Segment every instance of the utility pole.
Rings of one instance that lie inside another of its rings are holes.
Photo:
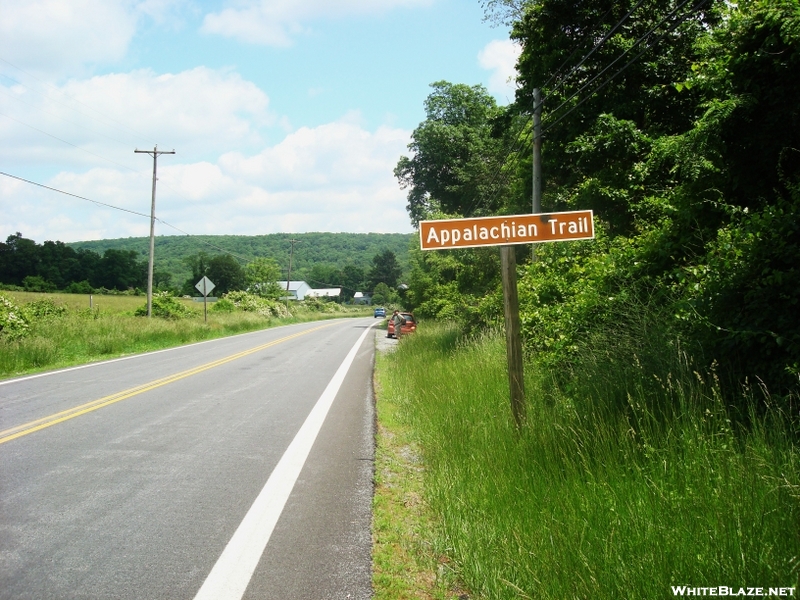
[[[542,144],[541,131],[541,91],[538,87],[533,89],[533,149],[532,172],[532,213],[535,214],[541,213],[541,185],[542,181],[541,148]],[[535,262],[535,244],[532,248],[531,260]]]
[[[287,277],[287,284],[286,288],[287,296],[287,308],[288,310],[289,294],[289,290],[291,278],[291,273],[293,254],[293,248],[295,243],[300,241],[293,238],[289,241],[291,242],[290,257],[288,270]]]
[[[147,151],[135,149],[134,153],[145,153],[153,156],[153,172],[152,191],[151,206],[150,229],[149,252],[147,291],[147,317],[150,318],[152,314],[152,295],[153,279],[154,257],[154,232],[155,210],[156,192],[157,170],[157,157],[161,154],[175,154],[175,151],[158,151],[156,145],[153,151]]]
[[[524,424],[526,417],[524,382],[524,363],[522,353],[521,330],[518,299],[515,246],[505,245],[500,248],[507,354],[510,395],[512,413],[518,428]],[[532,172],[532,214],[541,214],[541,89],[533,88],[533,149]],[[535,261],[535,244],[532,248],[531,260]]]

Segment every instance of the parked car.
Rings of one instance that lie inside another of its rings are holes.
[[[385,318],[386,316],[386,312],[385,308],[379,307],[374,309],[374,318]]]
[[[404,317],[405,321],[401,328],[401,335],[406,335],[415,332],[416,328],[416,322],[412,313],[406,312],[399,313]],[[387,332],[387,337],[395,337],[394,325],[391,318],[389,320]]]

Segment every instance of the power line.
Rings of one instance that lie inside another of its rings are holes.
[[[646,45],[641,51],[607,79],[587,96],[582,99],[565,113],[553,122],[549,124],[543,129],[542,134],[543,135],[584,103],[589,100],[624,71],[657,43],[686,20],[696,11],[704,5],[708,0],[702,0],[691,8],[688,14],[685,15],[676,21],[654,41]],[[684,0],[681,5],[677,7],[666,16],[654,27],[638,40],[627,50],[560,105],[554,112],[556,112],[608,70],[612,66],[649,36],[675,12],[687,4],[689,0]]]
[[[565,100],[555,109],[551,112],[557,112],[588,87],[619,61],[627,54],[638,46],[669,18],[677,11],[687,4],[691,0],[683,0],[683,2],[671,11],[646,33],[640,37],[628,48],[619,56]],[[640,53],[622,69],[613,75],[611,79],[617,75],[642,54]]]
[[[596,51],[600,49],[613,34],[631,15],[645,0],[639,0],[639,2],[609,30],[607,34],[572,68],[566,76],[561,79],[550,93],[541,100],[540,105],[543,105],[547,98],[560,88]],[[613,10],[609,9],[601,19],[600,22]],[[541,87],[546,87],[546,85]]]
[[[112,160],[105,156],[99,155],[48,132],[5,113],[0,112],[0,114],[20,124],[95,157],[132,172],[143,178],[144,176],[140,171],[127,165]],[[50,84],[44,82],[25,70],[0,57],[1,61],[21,71],[42,84],[54,89],[55,91],[80,104],[103,117],[108,121],[131,133],[140,139],[145,139],[120,122],[108,116],[75,98],[59,90]],[[103,122],[47,95],[39,94],[51,99],[65,107],[98,122]],[[186,198],[166,181],[162,181],[163,185],[170,189],[174,194],[188,202]],[[121,145],[128,145],[124,142],[99,132],[89,130]],[[55,117],[68,123],[77,124],[37,107],[33,107],[37,110]],[[27,89],[31,89],[8,75],[2,75]],[[11,96],[16,100],[25,104],[21,99]]]
[[[705,4],[709,0],[702,0],[690,9],[689,13],[680,18],[656,39],[647,45],[640,52],[606,80],[588,96],[582,99],[574,106],[555,121],[547,125],[542,131],[543,135],[581,105],[596,94],[653,46]],[[690,0],[685,0],[671,11],[621,55],[561,104],[553,113],[559,110],[589,86],[632,50],[645,40],[666,21],[687,4]],[[502,176],[499,183],[507,184],[510,171],[514,163],[520,161],[521,142],[526,142],[533,135],[531,130],[513,147],[509,149],[492,178],[488,187],[491,188],[498,176]],[[599,49],[636,9],[642,4],[644,0],[640,0],[581,60],[559,83],[550,95],[568,79],[595,51]],[[516,136],[527,123],[527,118],[514,136]],[[507,164],[509,159],[513,154],[512,165]],[[485,206],[487,198],[483,198],[481,205]],[[538,104],[542,107],[547,96]],[[601,18],[601,22],[611,11],[610,10]],[[559,69],[563,68],[567,61],[565,61]],[[554,74],[548,81],[552,81]],[[567,60],[576,52],[574,51]]]
[[[0,171],[0,175],[15,179],[36,186],[87,201],[99,205],[107,207],[139,216],[149,218],[149,215],[98,201],[78,195],[55,188],[36,182],[14,175]]]
[[[0,171],[0,175],[8,177],[52,191],[90,202],[98,205],[143,217],[150,219],[150,215],[127,209],[68,192],[11,174]],[[190,237],[196,238],[198,242],[232,256],[244,262],[250,262],[250,259],[237,254],[201,239],[199,234],[192,234],[181,229],[157,217],[154,219],[161,224]]]
[[[141,172],[129,166],[119,163],[108,158],[94,153],[41,129],[19,120],[5,113],[0,112],[0,115],[4,116],[18,123],[63,143],[97,158],[104,160],[110,163],[128,170],[140,177],[145,177]],[[188,202],[190,201],[173,187],[169,185],[168,181],[162,181],[162,184],[171,190],[177,196]],[[114,140],[120,143],[119,140]],[[113,140],[113,138],[108,138]]]
[[[13,117],[0,111],[0,114],[18,123],[70,146],[93,156],[134,172],[138,174],[139,172],[130,167],[114,161],[106,157],[94,153],[63,139]]]

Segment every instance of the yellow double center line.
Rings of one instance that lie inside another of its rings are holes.
[[[333,325],[329,323],[282,338],[209,363],[134,387],[52,415],[11,428],[0,432],[0,444],[52,426],[129,398],[214,368],[290,340]]]

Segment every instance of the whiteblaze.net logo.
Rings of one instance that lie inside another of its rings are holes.
[[[672,586],[672,591],[674,596],[749,596],[757,597],[772,596],[782,596],[787,597],[795,595],[795,587],[771,587],[767,588],[759,587],[730,587],[726,586],[708,587],[676,586]]]

